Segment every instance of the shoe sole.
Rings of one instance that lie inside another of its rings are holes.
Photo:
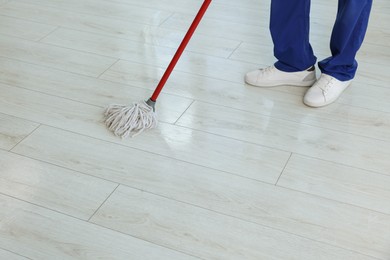
[[[251,83],[246,80],[245,79],[245,83],[246,83],[252,86],[258,87],[269,88],[281,86],[288,86],[305,87],[311,87],[316,81],[316,80],[294,84],[289,83],[285,82],[278,82],[271,85],[259,85],[252,83]]]
[[[318,108],[325,107],[335,102],[335,101],[321,105],[316,105],[304,102],[302,103],[305,105],[311,108]]]

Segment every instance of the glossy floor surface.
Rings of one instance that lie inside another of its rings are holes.
[[[121,140],[107,131],[102,122],[103,107],[111,103],[129,103],[149,98],[202,1],[196,0],[0,0],[0,259],[114,259],[171,260],[175,259],[300,260],[324,259],[328,260],[390,259],[390,76],[388,68],[390,60],[390,1],[375,0],[367,38],[358,55],[359,71],[352,85],[335,104],[319,109],[308,108],[301,103],[305,88],[283,86],[271,89],[255,88],[242,83],[245,72],[273,63],[272,44],[268,30],[269,0],[214,0],[158,101],[159,127],[135,138]],[[314,0],[312,4],[311,42],[319,59],[329,56],[328,43],[337,5],[337,0]]]

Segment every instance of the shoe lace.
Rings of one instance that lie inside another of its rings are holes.
[[[268,74],[272,72],[273,69],[274,71],[274,66],[268,66],[268,67],[260,69],[261,70],[263,74]]]
[[[319,84],[319,88],[321,89],[324,96],[325,98],[330,88],[331,89],[333,87],[334,83],[334,78],[332,77],[321,77],[320,80],[325,81],[327,82],[324,84]]]

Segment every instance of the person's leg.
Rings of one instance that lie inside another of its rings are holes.
[[[367,28],[371,8],[372,4],[372,0],[339,0],[338,11],[336,20],[331,37],[331,48],[332,56],[318,63],[321,70],[322,74],[318,81],[306,92],[303,102],[308,106],[317,107],[321,107],[332,103],[337,100],[342,93],[350,84],[355,75],[357,68],[357,63],[355,59],[356,54],[362,44]]]
[[[313,53],[313,50],[309,42],[310,18],[310,0],[271,0],[271,7],[270,29],[274,47],[274,55],[278,60],[275,64],[276,68],[282,71],[289,72],[303,71],[313,66],[316,62],[316,58]]]
[[[323,73],[331,76],[341,81],[347,81],[354,78],[358,65],[355,59],[356,54],[362,43],[367,29],[370,11],[371,12],[372,0],[339,0],[338,11],[331,38],[330,45],[332,56],[318,63],[319,67]]]
[[[315,67],[316,57],[314,56],[312,48],[309,42],[309,27],[310,0],[272,0],[271,5],[271,11],[270,28],[271,34],[274,44],[274,55],[278,60],[274,65],[264,69],[260,69],[249,72],[245,76],[245,82],[253,86],[266,87],[271,87],[283,85],[304,86],[312,86],[316,79]]]

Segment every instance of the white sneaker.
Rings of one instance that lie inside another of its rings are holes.
[[[331,76],[324,74],[322,74],[318,80],[306,93],[303,100],[304,104],[305,104],[311,107],[321,107],[333,103],[350,84],[352,80],[346,81],[341,81]]]
[[[316,79],[316,75],[314,66],[305,71],[293,72],[286,72],[278,70],[275,66],[271,66],[266,68],[253,71],[250,72],[245,75],[245,82],[251,85],[261,87],[272,87],[284,85],[297,86],[312,86]]]

